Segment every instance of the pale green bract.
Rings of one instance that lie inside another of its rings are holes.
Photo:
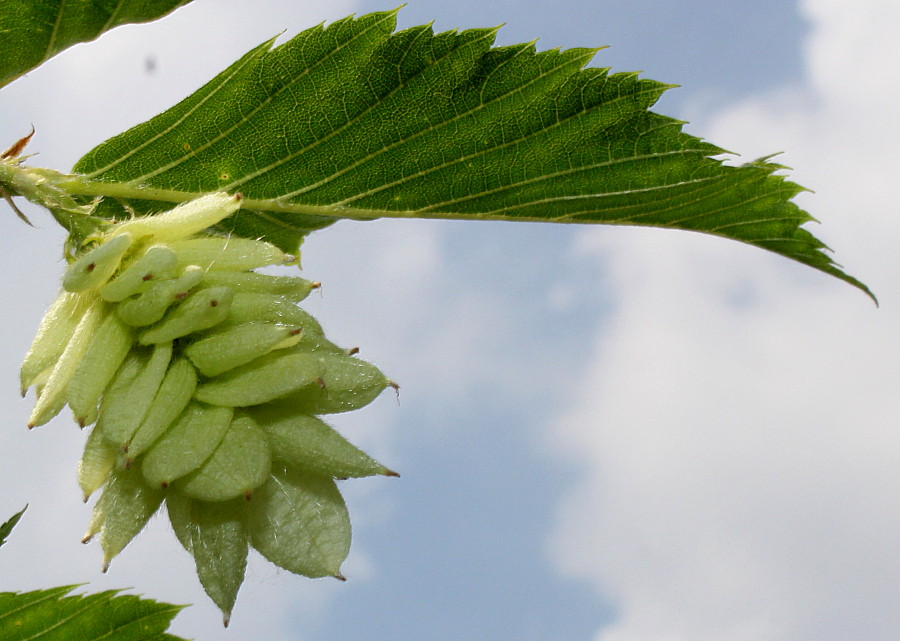
[[[38,398],[28,426],[44,425],[68,404],[81,427],[92,425],[77,476],[85,498],[103,487],[84,540],[99,535],[105,569],[165,503],[176,535],[194,557],[201,584],[229,621],[251,546],[286,570],[312,577],[337,576],[351,544],[349,519],[334,478],[395,474],[357,449],[313,414],[356,409],[367,404],[392,383],[379,370],[325,340],[318,322],[295,305],[319,284],[299,278],[255,273],[252,268],[298,260],[266,242],[207,235],[203,231],[239,209],[241,197],[216,192],[152,217],[134,219],[100,229],[67,268],[58,300],[52,305],[22,366],[22,390],[34,387]]]

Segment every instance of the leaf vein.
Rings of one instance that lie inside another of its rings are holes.
[[[527,140],[536,135],[548,132],[588,113],[592,109],[586,109],[577,112],[568,118],[558,119],[550,125],[537,130],[530,131],[524,136],[504,141],[502,143],[480,149],[476,152],[416,172],[350,197],[335,203],[336,206],[344,206],[355,201],[405,183],[411,180],[478,158],[499,150],[512,147]],[[474,199],[488,193],[495,193],[520,184],[524,184],[529,181],[521,182],[491,190],[470,194],[463,198],[453,199],[430,205],[421,210],[424,211],[466,200]],[[436,127],[431,127],[416,134],[433,133]],[[605,106],[615,101],[611,101],[603,105]],[[623,160],[629,160],[634,158],[630,157]],[[438,126],[446,124],[440,122]],[[601,166],[605,163],[601,163],[596,166]],[[537,178],[542,180],[543,176]]]
[[[51,32],[43,58],[39,64],[42,64],[54,55],[54,49],[59,32],[60,26],[62,23],[67,0],[60,0],[59,8],[53,28]]]
[[[397,94],[408,86],[409,80],[386,94],[357,115],[346,120],[343,125],[334,129],[324,136],[316,140],[293,153],[286,156],[255,172],[246,174],[225,187],[226,190],[231,190],[286,163],[291,161],[341,133],[356,123],[364,116],[383,104],[389,98]],[[284,194],[280,197],[288,199],[321,187],[344,174],[354,169],[387,150],[403,144],[413,137],[400,140],[354,162],[318,181],[294,191]],[[455,49],[411,78],[411,80],[426,72],[437,63],[455,54]],[[494,34],[488,34],[491,38]]]

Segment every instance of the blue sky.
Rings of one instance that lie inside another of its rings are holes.
[[[893,113],[900,91],[899,9],[892,0],[776,2],[492,2],[412,0],[399,16],[402,27],[434,20],[437,30],[504,24],[498,43],[538,40],[539,48],[611,45],[594,63],[680,85],[658,105],[662,113],[691,120],[688,130],[750,158],[781,150],[797,181],[815,190],[800,200],[823,224],[814,229],[837,251],[837,259],[880,294],[880,311],[847,286],[755,249],[698,235],[651,230],[422,221],[345,222],[316,234],[304,245],[304,269],[325,286],[308,304],[337,343],[354,344],[403,386],[399,405],[389,394],[364,410],[336,420],[339,429],[404,476],[345,483],[355,535],[345,583],[298,579],[255,558],[227,633],[197,584],[190,561],[160,518],[101,576],[99,550],[78,543],[88,518],[73,479],[82,436],[64,417],[30,435],[23,427],[31,402],[18,399],[16,370],[38,320],[58,288],[60,234],[44,214],[31,210],[38,231],[2,217],[4,296],[17,310],[4,317],[0,399],[9,423],[0,436],[0,516],[33,506],[0,556],[1,589],[27,589],[87,581],[92,589],[126,587],[161,600],[196,603],[178,617],[172,632],[204,640],[406,639],[619,641],[884,640],[900,629],[900,510],[898,506],[898,261],[892,247],[900,229],[892,186],[900,140]],[[370,2],[257,2],[249,15],[242,2],[201,0],[161,22],[111,33],[93,45],[76,47],[0,94],[0,136],[12,142],[35,124],[36,163],[64,170],[93,145],[171,105],[252,46],[286,28],[288,35],[326,19],[390,7]]]

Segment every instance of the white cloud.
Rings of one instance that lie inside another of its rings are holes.
[[[553,433],[565,455],[592,470],[564,501],[553,541],[553,553],[569,574],[588,580],[619,604],[619,620],[597,633],[597,641],[839,641],[878,641],[895,637],[900,625],[900,502],[900,433],[897,428],[900,357],[900,259],[894,247],[900,230],[895,191],[900,133],[895,121],[900,91],[900,8],[890,0],[870,0],[851,4],[829,0],[808,0],[803,6],[814,26],[807,48],[809,83],[765,95],[709,117],[692,127],[718,144],[751,157],[785,148],[784,162],[797,168],[792,176],[817,192],[801,200],[823,224],[812,229],[838,251],[836,258],[875,289],[883,306],[877,311],[854,289],[768,254],[714,239],[645,230],[586,230],[582,238],[584,251],[596,251],[614,272],[617,310],[595,341],[595,364]]]

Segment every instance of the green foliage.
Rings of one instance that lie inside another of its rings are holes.
[[[120,595],[114,590],[91,595],[66,595],[79,586],[63,586],[46,590],[22,593],[0,593],[0,639],[11,641],[17,640],[42,641],[93,641],[99,639],[111,641],[186,641],[165,632],[174,616],[180,611],[181,607],[129,595]]]
[[[148,22],[159,18],[179,7],[187,4],[190,0],[59,0],[4,0],[0,5],[0,88],[72,45],[93,40],[109,30],[123,24]]]
[[[24,514],[27,509],[27,505],[21,511],[11,517],[0,526],[0,546],[4,545],[12,530],[16,525]]]
[[[167,200],[183,200],[216,190],[239,191],[245,196],[241,211],[226,221],[228,231],[251,238],[262,237],[293,253],[304,235],[339,218],[369,219],[387,217],[643,225],[706,232],[765,248],[829,273],[867,291],[861,283],[837,269],[816,238],[800,226],[813,219],[790,200],[803,189],[775,173],[785,168],[764,158],[735,168],[715,159],[723,150],[682,132],[682,122],[648,111],[668,86],[631,74],[586,67],[596,50],[578,49],[537,53],[532,44],[493,48],[494,28],[434,34],[427,25],[395,33],[395,12],[382,12],[311,28],[278,47],[262,43],[177,106],[93,149],[73,169],[86,177],[70,185],[72,192],[108,195],[96,212],[105,216],[125,216],[125,205],[146,213],[168,208]]]

